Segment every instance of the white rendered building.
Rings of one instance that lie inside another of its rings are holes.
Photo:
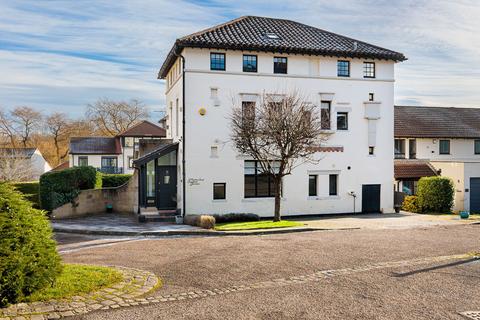
[[[176,209],[187,214],[254,213],[264,217],[273,215],[274,197],[268,176],[262,175],[258,164],[238,152],[230,142],[230,118],[234,100],[254,103],[262,93],[275,94],[298,90],[312,103],[323,109],[331,124],[324,129],[330,136],[329,140],[319,148],[319,164],[304,164],[294,169],[291,175],[284,178],[281,209],[283,216],[296,215],[366,212],[391,212],[393,208],[393,137],[394,63],[407,59],[402,54],[289,20],[246,16],[179,39],[175,43],[159,72],[159,79],[166,79],[167,123],[167,137],[174,142],[139,160],[136,165],[140,170],[140,207],[156,207],[160,209]],[[163,183],[175,177],[173,185]]]

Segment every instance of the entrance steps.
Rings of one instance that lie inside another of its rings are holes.
[[[140,213],[138,217],[139,222],[156,222],[175,223],[175,217],[177,213],[176,209],[170,210],[159,210],[156,208],[141,208]]]

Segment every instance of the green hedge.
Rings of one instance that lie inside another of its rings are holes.
[[[31,204],[23,198],[22,194],[6,183],[0,183],[0,303],[0,307],[11,303],[15,303],[30,295],[36,291],[44,288],[53,283],[61,270],[60,258],[56,250],[56,244],[52,237],[52,232],[49,222],[42,211],[32,208]]]
[[[419,180],[417,192],[418,202],[418,206],[423,213],[450,213],[453,205],[454,195],[454,186],[451,179],[444,177],[424,177]]]
[[[82,166],[80,167],[73,167],[61,171],[51,172],[47,172],[40,177],[40,202],[43,209],[50,211],[61,206],[66,203],[70,202],[79,194],[80,190],[93,189],[102,188],[102,175],[94,168],[90,166]]]
[[[102,187],[104,188],[117,187],[122,185],[126,183],[132,176],[132,174],[102,174]]]
[[[418,197],[414,195],[410,195],[412,196],[406,196],[402,204],[402,210],[415,213],[420,213],[421,211],[418,202]]]
[[[13,185],[16,189],[22,193],[27,200],[31,202],[34,208],[40,208],[39,186],[39,182],[37,181],[33,181],[31,182],[19,182],[13,183]]]

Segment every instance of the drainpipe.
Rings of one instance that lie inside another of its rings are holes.
[[[182,216],[185,217],[186,213],[186,171],[185,162],[186,164],[185,157],[185,122],[186,124],[185,116],[186,112],[185,105],[185,59],[183,55],[175,53],[177,57],[181,58],[182,62],[182,208],[183,208],[182,212]]]

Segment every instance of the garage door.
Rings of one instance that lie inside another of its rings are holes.
[[[480,178],[470,178],[470,210],[471,212],[480,213]]]
[[[372,184],[370,185],[362,185],[362,212],[367,213],[380,213],[380,196],[381,184]]]

